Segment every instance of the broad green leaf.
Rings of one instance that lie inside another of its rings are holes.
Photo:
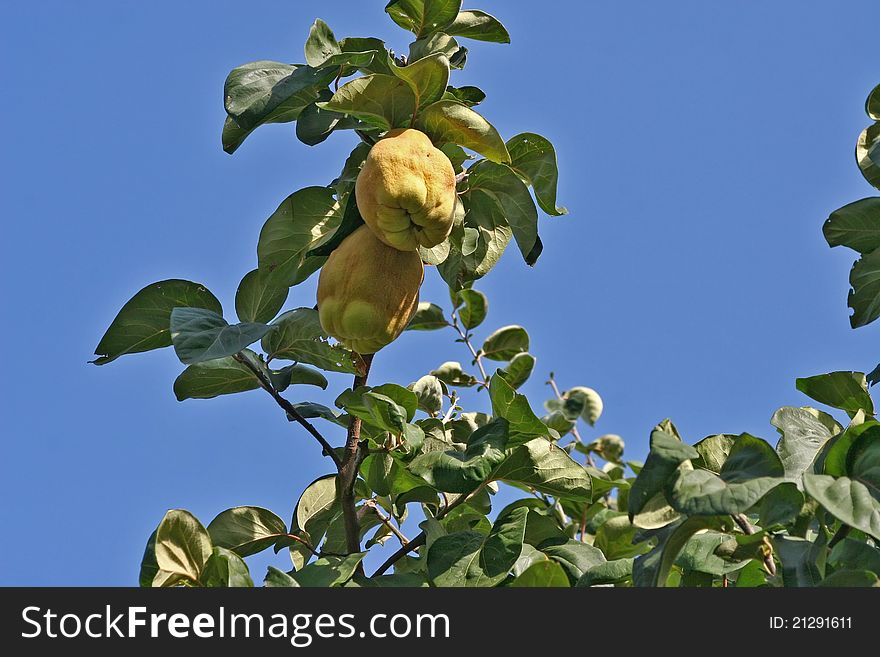
[[[320,244],[310,249],[306,255],[306,260],[299,270],[304,268],[310,259],[320,256],[329,256],[347,237],[365,223],[357,207],[355,194],[348,193],[344,211],[339,225],[328,239],[322,240]],[[323,265],[323,258],[319,266]]]
[[[436,586],[449,587],[484,587],[493,586],[506,578],[506,573],[490,576],[483,569],[480,563],[480,555],[486,537],[482,533],[471,531],[462,531],[438,537],[428,549],[426,559],[428,576]]]
[[[599,564],[588,569],[577,582],[576,586],[581,587],[597,586],[618,584],[626,582],[632,579],[634,558],[625,558],[621,559],[612,560]]]
[[[333,33],[327,24],[318,18],[311,27],[308,38],[304,47],[304,52],[308,65],[317,68],[323,65],[331,56],[341,53],[341,49]]]
[[[880,197],[869,197],[846,205],[833,212],[823,226],[823,233],[830,247],[845,246],[853,249],[862,254],[867,254],[880,248]]]
[[[462,4],[461,0],[393,0],[386,5],[385,10],[396,24],[403,28],[412,32],[418,37],[440,30],[453,22],[458,14]]]
[[[695,444],[694,447],[699,454],[699,458],[694,461],[693,465],[696,467],[701,467],[716,473],[720,473],[722,467],[732,447],[738,436],[730,434],[718,434],[709,436]]]
[[[185,364],[194,364],[234,355],[265,336],[273,327],[264,324],[247,322],[230,326],[219,314],[207,309],[178,307],[172,310],[170,321],[171,338],[178,358]]]
[[[319,246],[337,230],[342,220],[342,213],[333,188],[315,186],[299,190],[286,198],[264,224],[260,234],[257,249],[259,268],[267,283],[277,286],[289,286],[294,284],[308,253]]]
[[[488,299],[484,294],[476,290],[468,288],[458,291],[457,296],[462,305],[458,308],[457,313],[460,320],[465,329],[471,330],[479,326],[484,321],[488,311]]]
[[[391,69],[395,76],[407,82],[415,96],[415,110],[420,109],[440,100],[444,94],[449,81],[450,69],[449,59],[442,53],[437,53],[409,63],[405,66],[398,66],[390,61]]]
[[[424,36],[410,43],[408,61],[416,61],[435,54],[443,54],[449,59],[451,68],[462,69],[466,60],[467,49],[460,46],[455,38],[443,32],[438,32]]]
[[[579,499],[590,498],[593,490],[591,477],[587,470],[569,456],[567,452],[545,438],[537,438],[514,448],[493,474],[494,479],[532,487],[537,491],[563,498]]]
[[[606,562],[606,558],[598,548],[576,540],[570,539],[562,543],[551,543],[543,544],[538,548],[562,567],[568,577],[571,586],[574,586],[585,573],[592,568]]]
[[[443,386],[440,380],[436,377],[432,375],[427,375],[422,377],[412,384],[411,388],[418,399],[418,407],[422,410],[430,414],[435,414],[441,411],[443,402]]]
[[[506,165],[484,160],[469,168],[469,189],[482,191],[494,199],[503,210],[524,259],[529,266],[534,265],[541,253],[541,243],[538,238],[537,211],[528,189],[512,169]]]
[[[226,394],[232,394],[256,389],[260,387],[259,381],[252,371],[244,365],[231,357],[225,357],[188,366],[177,378],[174,383],[174,392],[178,401],[189,399],[207,399]]]
[[[490,576],[505,574],[512,568],[522,551],[526,525],[526,519],[529,512],[528,508],[520,507],[498,516],[482,547],[480,557],[480,564],[485,573]]]
[[[348,419],[329,407],[313,402],[303,402],[293,404],[294,408],[306,419],[316,418],[320,418],[347,428],[348,424]]]
[[[480,278],[489,272],[499,260],[512,236],[512,232],[502,208],[493,197],[480,190],[476,190],[462,197],[465,216],[463,223],[454,225],[449,238],[450,252],[447,258],[438,266],[438,270],[453,292],[461,289],[468,283]]]
[[[497,372],[512,388],[517,389],[527,381],[533,370],[536,362],[535,357],[528,353],[523,352],[515,355],[510,361],[507,366],[498,369]]]
[[[317,103],[329,101],[333,94],[329,89],[322,89],[318,96],[318,100],[307,105],[300,114],[296,122],[296,135],[298,140],[312,147],[326,140],[335,130],[354,129],[363,125],[355,118],[336,112],[319,107]]]
[[[286,366],[279,370],[273,370],[266,368],[268,375],[273,386],[277,391],[282,392],[287,389],[290,385],[311,385],[326,389],[328,385],[326,377],[318,370],[311,367],[299,364]]]
[[[744,512],[750,508],[772,489],[784,481],[781,477],[766,476],[743,480],[736,483],[729,483],[715,474],[705,470],[683,471],[673,485],[668,496],[671,504],[677,511],[691,516],[732,514]]]
[[[409,471],[422,478],[439,491],[463,494],[469,493],[486,480],[497,466],[506,458],[504,450],[508,439],[508,425],[505,419],[496,419],[475,431],[470,437],[467,448],[464,452],[455,450],[433,451],[418,456],[409,464]]]
[[[464,10],[459,12],[451,24],[443,28],[445,32],[451,35],[469,38],[482,41],[501,43],[510,43],[510,36],[503,24],[491,15],[479,10]]]
[[[318,533],[314,531],[315,525],[323,522],[325,529],[329,517],[333,516],[338,507],[336,483],[336,475],[326,475],[315,480],[306,488],[300,497],[296,507],[291,525],[295,529],[307,532],[315,538],[319,538]]]
[[[328,337],[321,327],[317,311],[309,308],[299,308],[285,313],[273,322],[274,329],[262,340],[262,348],[270,358],[281,358],[311,364],[323,370],[355,374],[356,370],[350,352],[339,344],[331,344]]]
[[[720,472],[720,477],[726,482],[731,483],[746,482],[753,479],[763,477],[782,477],[784,473],[784,467],[777,453],[766,441],[744,433],[737,437]]]
[[[416,312],[405,330],[418,330],[422,331],[429,330],[436,330],[450,326],[444,315],[442,308],[435,304],[427,302],[419,302]]]
[[[848,461],[848,455],[854,443],[864,434],[870,434],[870,440],[880,440],[880,423],[872,419],[859,424],[853,423],[842,433],[829,440],[820,452],[816,459],[815,473],[837,476],[849,474],[850,469]]]
[[[561,437],[569,433],[576,425],[576,423],[568,418],[561,410],[555,410],[550,413],[542,417],[541,421],[551,429],[557,432]]]
[[[567,213],[567,209],[556,205],[558,174],[556,152],[550,141],[540,135],[533,133],[521,133],[511,138],[506,145],[511,157],[510,167],[526,182],[533,187],[538,204],[545,213],[552,216],[559,216]]]
[[[640,587],[665,587],[672,567],[679,553],[691,537],[698,532],[705,529],[714,527],[717,521],[713,518],[697,516],[680,521],[660,531],[657,545],[649,552],[636,558],[634,562],[632,576],[634,585]]]
[[[283,520],[267,509],[251,506],[241,506],[229,509],[218,515],[207,527],[208,532],[214,545],[228,549],[243,557],[255,554],[273,545],[281,538],[288,534],[286,525]]]
[[[804,485],[808,494],[816,500],[829,512],[843,522],[852,527],[872,536],[876,539],[880,539],[880,501],[873,496],[871,489],[863,483],[847,477],[834,478],[828,475],[804,474]]]
[[[480,352],[482,356],[491,360],[502,361],[509,360],[519,353],[529,351],[529,335],[522,326],[511,325],[500,328],[487,337],[482,346]]]
[[[551,588],[570,587],[569,579],[565,571],[558,562],[551,560],[537,561],[527,568],[508,585],[512,587],[530,587]]]
[[[833,547],[828,557],[828,564],[841,569],[864,569],[880,575],[880,549],[859,540],[845,538]]]
[[[630,519],[642,511],[648,501],[658,493],[662,492],[671,478],[676,474],[680,464],[691,459],[696,459],[699,455],[696,449],[684,443],[668,432],[656,429],[652,433],[650,439],[650,451],[647,459],[643,467],[629,492],[628,501],[628,512]]]
[[[487,96],[480,88],[473,86],[466,85],[461,87],[448,86],[444,95],[443,99],[455,101],[470,107],[480,104]],[[455,160],[452,161],[455,165]]]
[[[353,190],[358,176],[368,154],[371,149],[370,145],[360,141],[353,149],[345,160],[342,170],[337,178],[331,182],[331,186],[335,188],[338,196],[347,195]],[[354,210],[358,209],[355,202]],[[344,219],[342,224],[346,223]],[[353,198],[349,195],[349,199]]]
[[[236,313],[241,321],[263,323],[271,321],[281,309],[288,296],[289,289],[285,286],[277,286],[272,284],[257,269],[246,274],[240,283],[236,292],[235,301]]]
[[[437,377],[440,380],[450,386],[461,387],[471,387],[477,384],[478,380],[472,375],[464,372],[460,363],[451,361],[447,361],[436,369],[431,371],[430,374]]]
[[[829,439],[844,430],[830,415],[811,408],[782,407],[774,413],[771,422],[779,431],[782,436],[776,449],[783,464],[786,478],[799,482],[802,474],[808,469],[819,452]]]
[[[781,484],[773,489],[762,499],[759,510],[759,525],[766,529],[777,525],[782,526],[788,525],[796,520],[801,511],[805,501],[804,495],[799,490],[800,481],[796,482],[788,482]]]
[[[149,285],[139,291],[121,309],[102,338],[95,351],[97,359],[91,362],[97,365],[104,365],[125,354],[143,352],[172,345],[170,323],[172,310],[177,307],[203,308],[222,314],[221,303],[203,285],[184,280],[171,279]]]
[[[201,581],[204,586],[215,588],[241,588],[254,586],[247,566],[239,555],[222,547],[214,547],[212,553],[207,562],[203,571]]]
[[[868,127],[861,133],[857,142],[856,151],[856,159],[859,167],[863,175],[867,182],[876,188],[880,189],[880,164],[876,163],[878,143],[880,145],[880,120]]]
[[[739,570],[748,563],[749,559],[742,559],[731,561],[724,559],[715,552],[726,541],[732,540],[732,536],[716,531],[711,530],[704,533],[697,534],[691,537],[676,557],[675,565],[687,572],[697,572],[720,576]]]
[[[876,121],[880,121],[880,84],[878,84],[870,93],[866,101],[866,112],[870,118]]]
[[[823,576],[822,569],[816,561],[816,548],[820,546],[824,553],[824,547],[798,537],[776,534],[773,538],[773,544],[774,550],[780,561],[784,586],[789,587],[815,587]]]
[[[844,587],[848,588],[863,587],[880,587],[880,579],[877,574],[868,570],[840,570],[830,575],[821,581],[817,583],[817,587]]]
[[[797,378],[796,383],[797,389],[817,401],[826,405],[846,411],[851,416],[860,410],[864,410],[867,415],[874,415],[874,408],[872,400],[869,394],[865,375],[860,372],[839,371],[805,378]]]
[[[198,582],[205,565],[212,553],[212,544],[208,533],[198,520],[188,511],[178,509],[167,511],[156,532],[155,551],[157,565],[160,570],[182,576],[194,582]]]
[[[398,436],[402,434],[408,421],[412,418],[418,403],[416,395],[411,391],[393,384],[386,385],[371,389],[363,387],[353,390],[349,389],[340,394],[335,403],[339,408],[343,408],[350,414],[361,418],[364,422],[381,430],[391,432]]]
[[[607,462],[622,466],[622,458],[625,448],[625,443],[619,435],[613,434],[605,434],[590,444],[590,448],[601,456]]]
[[[345,557],[330,556],[322,557],[289,575],[301,587],[326,587],[339,586],[351,579],[358,565],[363,559],[366,554],[365,552],[351,554]]]
[[[264,586],[268,588],[280,588],[299,587],[299,585],[289,574],[269,565],[267,574],[264,580]]]
[[[361,72],[368,73],[376,73],[391,74],[390,68],[388,62],[390,58],[390,54],[384,42],[378,38],[370,37],[347,37],[338,42],[343,53],[354,53],[371,52],[375,53],[373,59],[365,64],[358,64],[357,67]],[[343,69],[344,74],[351,72]]]
[[[511,444],[522,442],[536,436],[548,436],[548,427],[535,415],[530,406],[527,397],[516,392],[501,374],[497,373],[491,377],[489,389],[494,417],[504,418],[509,423],[510,439]]]
[[[864,326],[874,321],[880,314],[880,248],[863,256],[854,263],[850,273],[849,280],[851,287],[848,296],[848,306],[854,311],[849,320],[853,329]]]
[[[143,554],[139,574],[139,586],[149,588],[153,586],[153,581],[159,571],[159,567],[156,558],[155,548],[157,531],[154,530],[149,538]]]
[[[601,396],[592,388],[579,386],[570,389],[565,392],[559,408],[568,418],[574,421],[579,417],[593,427],[601,416],[604,406]]]
[[[430,137],[435,144],[451,142],[479,153],[489,160],[500,163],[510,163],[510,157],[505,144],[495,128],[479,114],[465,105],[449,100],[441,100],[424,108],[417,117],[417,126]]]
[[[416,97],[409,83],[395,76],[380,74],[373,74],[354,79],[338,89],[330,100],[319,104],[321,108],[352,116],[384,130],[399,127],[407,127],[416,108]]]
[[[596,548],[600,549],[607,559],[613,560],[631,557],[644,553],[648,550],[648,545],[644,543],[633,544],[633,540],[638,529],[629,519],[625,513],[610,518],[601,524],[596,531],[593,544]]]

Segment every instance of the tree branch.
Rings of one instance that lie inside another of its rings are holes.
[[[341,505],[346,535],[347,550],[351,553],[360,552],[360,525],[355,504],[354,488],[356,483],[360,466],[367,454],[365,446],[361,445],[360,438],[362,422],[358,416],[350,415],[348,431],[342,461],[337,479],[337,494]],[[366,384],[370,368],[373,358],[372,354],[360,355],[364,365],[363,374],[355,375],[352,387],[353,390]]]
[[[426,535],[423,530],[413,539],[393,553],[374,573],[372,577],[381,576],[397,561],[409,552],[415,550],[425,544],[426,540]],[[471,499],[487,486],[490,481],[483,481],[475,490],[468,494],[462,494],[438,513],[436,519],[441,519],[455,508]]]
[[[771,545],[765,538],[764,545],[766,548],[763,552],[763,560],[765,568],[768,574],[775,576],[777,572]],[[751,535],[755,534],[755,529],[750,523],[745,515],[741,513],[732,514],[733,519],[743,532],[747,535]]]
[[[334,449],[316,428],[302,416],[292,404],[280,395],[263,371],[257,367],[246,357],[239,352],[232,357],[249,369],[256,377],[262,386],[273,398],[276,402],[286,413],[289,419],[298,423],[306,429],[321,445],[323,449],[323,454],[330,457],[339,470],[342,464]]]
[[[375,500],[369,500],[364,503],[372,509],[379,519],[398,540],[402,546],[406,546],[410,541],[392,522],[389,516],[385,516],[379,508]]]

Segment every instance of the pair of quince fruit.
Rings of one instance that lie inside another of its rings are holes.
[[[434,147],[427,135],[415,129],[393,129],[372,147],[356,180],[355,197],[358,209],[365,223],[345,238],[329,257],[320,272],[317,295],[319,317],[323,330],[356,353],[372,354],[396,339],[409,323],[418,306],[419,290],[424,277],[424,268],[418,248],[436,246],[445,240],[452,229],[457,201],[455,173],[451,162],[443,152]]]

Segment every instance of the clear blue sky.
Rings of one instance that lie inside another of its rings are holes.
[[[383,13],[384,2],[252,2],[5,2],[0,32],[3,144],[0,154],[3,375],[1,379],[0,584],[134,585],[144,542],[167,508],[188,507],[206,523],[220,510],[243,503],[266,506],[288,520],[301,488],[329,469],[314,447],[260,391],[208,401],[175,402],[170,386],[181,367],[171,350],[125,357],[104,368],[87,365],[96,343],[122,303],[145,284],[174,276],[208,284],[231,314],[238,279],[255,265],[255,244],[262,223],[286,195],[300,187],[330,182],[355,140],[345,132],[312,149],[297,142],[290,124],[259,129],[232,158],[221,151],[222,83],[229,68],[258,58],[298,62],[310,23],[320,15],[339,37],[377,35],[402,52],[409,40]],[[853,142],[866,124],[862,101],[880,77],[863,35],[874,2],[519,2],[482,0],[473,4],[502,18],[513,36],[509,46],[471,42],[468,68],[454,77],[459,84],[477,83],[489,93],[482,110],[506,138],[524,130],[542,133],[556,144],[560,162],[560,200],[571,214],[540,220],[545,251],[536,268],[526,268],[514,247],[478,286],[491,297],[486,329],[519,322],[530,330],[539,372],[525,388],[536,404],[546,397],[545,374],[554,369],[562,386],[589,385],[601,392],[607,408],[596,430],[623,435],[630,458],[644,458],[649,430],[670,415],[691,443],[710,433],[748,431],[775,441],[769,418],[777,406],[807,403],[794,388],[794,378],[837,369],[871,369],[879,357],[876,326],[851,331],[844,299],[852,253],[827,249],[819,229],[830,210],[872,193],[853,164]],[[409,333],[377,357],[373,380],[406,384],[448,359],[467,359],[450,334]],[[422,299],[443,302],[447,296],[435,272],[428,273]],[[314,304],[314,283],[294,289],[289,306]],[[303,397],[329,403],[348,380],[333,377],[334,395],[306,390]],[[268,562],[285,567],[285,554],[252,560],[258,582]]]

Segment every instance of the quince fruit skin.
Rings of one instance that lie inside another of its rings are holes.
[[[455,173],[449,158],[433,145],[427,135],[416,129],[393,129],[372,147],[356,181],[355,191],[358,210],[366,223],[384,243],[399,250],[414,251],[420,246],[430,248],[444,241],[451,231],[457,202]]]
[[[419,254],[414,251],[402,251],[391,247],[380,241],[369,227],[365,224],[346,237],[330,255],[320,271],[317,292],[319,320],[324,331],[355,352],[362,354],[373,354],[396,339],[409,323],[418,306],[420,287],[424,277],[424,268]]]

